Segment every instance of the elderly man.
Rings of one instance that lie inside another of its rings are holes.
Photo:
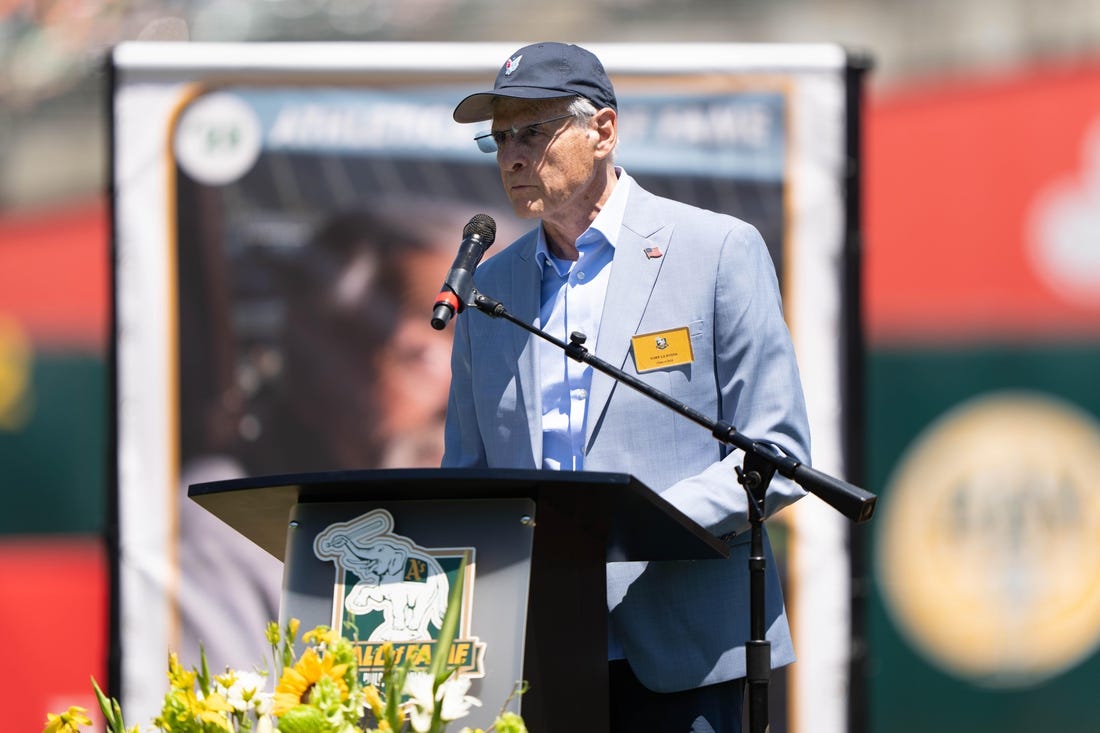
[[[505,61],[492,90],[465,97],[453,112],[458,123],[491,121],[491,131],[475,136],[483,151],[495,153],[505,191],[516,213],[540,224],[476,270],[477,288],[504,303],[512,313],[564,340],[575,330],[585,333],[590,351],[692,407],[806,461],[809,454],[808,428],[797,366],[782,311],[774,268],[758,230],[743,221],[651,195],[613,162],[619,124],[616,95],[599,59],[576,45],[541,43],[521,48]],[[452,355],[452,382],[447,413],[444,466],[609,471],[633,474],[706,529],[730,543],[729,560],[608,564],[607,585],[612,730],[619,731],[740,731],[745,665],[744,643],[749,638],[747,505],[734,471],[742,459],[692,423],[503,320],[469,316],[457,322]],[[791,663],[793,653],[778,580],[768,549],[767,630],[774,667]],[[804,495],[797,486],[776,476],[765,504],[769,515]]]

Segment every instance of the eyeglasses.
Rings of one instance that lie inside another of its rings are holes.
[[[531,145],[541,132],[537,128],[548,123],[560,121],[575,116],[571,114],[565,114],[520,127],[512,127],[506,130],[488,131],[477,134],[474,139],[478,146],[479,150],[485,153],[495,153],[509,140],[517,141],[521,146]]]

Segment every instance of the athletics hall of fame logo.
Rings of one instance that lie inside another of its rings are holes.
[[[460,621],[449,652],[448,666],[457,667],[460,676],[484,677],[483,659],[486,645],[470,635],[474,573],[474,548],[425,548],[394,532],[394,519],[388,511],[376,509],[347,522],[333,523],[318,534],[312,544],[317,558],[335,563],[332,627],[354,642],[360,672],[365,683],[377,682],[384,667],[382,645],[388,641],[394,649],[395,662],[399,665],[410,659],[414,668],[428,668],[446,611],[452,583],[456,581],[465,559]]]

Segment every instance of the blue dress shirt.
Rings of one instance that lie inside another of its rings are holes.
[[[572,332],[579,331],[586,335],[585,347],[592,353],[596,349],[600,323],[616,242],[622,223],[630,179],[621,177],[608,200],[593,222],[575,242],[579,255],[576,261],[562,260],[549,253],[544,231],[540,226],[536,254],[541,270],[540,328],[567,343]],[[538,364],[541,389],[543,440],[543,467],[552,470],[582,470],[588,398],[592,377],[592,366],[570,359],[562,349],[541,339],[538,343]]]

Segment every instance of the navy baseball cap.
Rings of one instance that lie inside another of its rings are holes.
[[[492,119],[492,99],[499,97],[530,99],[545,99],[580,96],[587,98],[599,109],[607,107],[617,110],[617,103],[613,87],[599,59],[590,52],[576,45],[551,42],[545,42],[525,46],[510,56],[499,72],[492,90],[469,95],[458,104],[453,113],[454,121],[461,123],[479,122]]]

